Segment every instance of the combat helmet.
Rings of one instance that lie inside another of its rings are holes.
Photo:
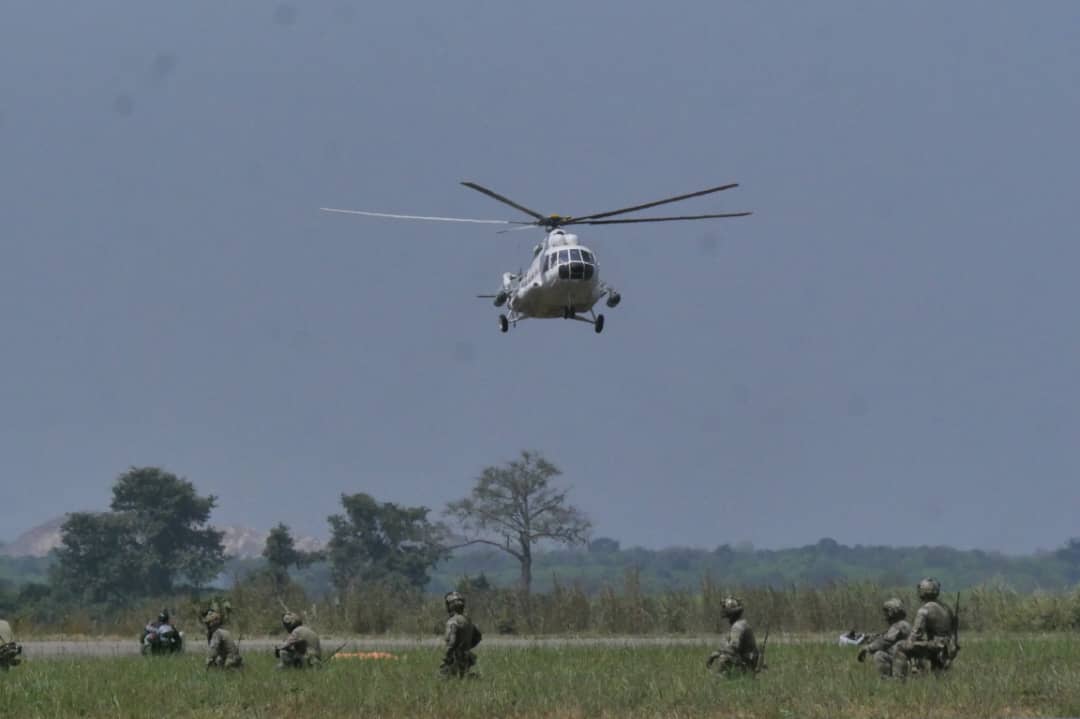
[[[906,618],[906,612],[902,600],[895,598],[890,598],[883,603],[882,608],[884,614],[887,620],[891,622],[900,620]]]
[[[456,591],[452,591],[445,594],[444,599],[446,607],[449,612],[464,612],[465,606],[465,599],[463,595]]]
[[[282,623],[286,630],[291,632],[297,627],[303,625],[303,617],[299,613],[291,611],[286,611],[282,616]]]
[[[204,624],[210,629],[218,627],[223,623],[223,618],[221,614],[213,609],[206,612],[203,619]]]
[[[727,596],[721,602],[721,614],[730,619],[737,619],[744,612],[744,606],[740,599],[732,596]]]
[[[158,618],[159,623],[168,623],[170,620],[170,614],[168,608],[163,608],[159,613]]]
[[[917,591],[919,598],[925,601],[931,601],[937,599],[940,593],[941,587],[939,582],[934,578],[928,577],[921,579],[917,586]]]

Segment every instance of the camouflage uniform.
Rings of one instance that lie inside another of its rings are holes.
[[[0,671],[7,671],[10,667],[17,666],[21,661],[20,656],[22,652],[22,647],[14,641],[14,635],[10,625],[7,621],[0,619]]]
[[[954,615],[949,609],[936,601],[940,591],[940,585],[936,579],[927,578],[920,581],[918,587],[919,598],[925,602],[918,611],[909,638],[897,644],[896,650],[894,675],[904,677],[908,675],[912,659],[917,662],[928,661],[933,672],[941,672],[948,668],[958,651],[953,639]]]
[[[205,614],[204,621],[209,632],[208,645],[208,652],[206,662],[206,668],[223,668],[227,669],[238,668],[242,667],[242,659],[237,642],[233,640],[230,633],[222,628],[222,616],[213,610]]]
[[[275,655],[279,658],[277,669],[315,667],[321,666],[321,644],[318,635],[311,629],[303,624],[303,617],[293,612],[286,612],[282,618],[282,623],[290,633],[284,643],[275,648]]]
[[[472,670],[476,663],[476,656],[471,650],[481,641],[481,632],[464,613],[465,605],[464,597],[457,592],[449,592],[444,597],[449,617],[446,623],[445,642],[445,652],[439,671],[444,678],[476,676]]]
[[[889,626],[885,633],[876,636],[866,645],[861,648],[858,654],[858,661],[862,662],[868,654],[872,655],[875,666],[880,676],[885,677],[892,677],[897,675],[895,657],[898,644],[908,638],[911,633],[911,626],[906,620],[906,613],[901,600],[894,598],[886,601],[882,609]]]
[[[709,656],[706,665],[716,673],[723,676],[732,676],[749,673],[756,673],[758,668],[759,652],[753,631],[747,620],[742,618],[743,608],[741,601],[733,597],[728,597],[722,600],[721,611],[731,624],[728,636],[720,648]]]

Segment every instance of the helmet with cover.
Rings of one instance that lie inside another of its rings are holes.
[[[303,617],[299,613],[291,611],[286,611],[282,617],[282,623],[286,630],[291,632],[297,627],[303,625]]]
[[[890,598],[883,603],[882,608],[886,620],[890,622],[898,621],[906,617],[906,612],[902,601],[897,598]]]
[[[444,597],[445,604],[448,612],[463,612],[465,608],[465,599],[463,595],[456,591],[452,591],[447,593]]]
[[[934,578],[928,577],[921,580],[917,586],[917,590],[919,598],[925,601],[931,601],[937,599],[940,593],[941,589],[940,583]]]
[[[736,619],[741,616],[744,610],[744,606],[740,599],[732,596],[727,596],[721,602],[721,614],[730,619]]]

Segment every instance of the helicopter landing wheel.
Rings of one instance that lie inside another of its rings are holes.
[[[508,332],[509,327],[509,323],[508,319],[505,315],[499,314],[499,324],[500,332],[504,333]]]
[[[604,327],[604,314],[598,314],[594,322],[594,331],[598,334],[602,332]]]

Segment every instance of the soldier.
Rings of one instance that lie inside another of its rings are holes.
[[[286,630],[290,632],[285,642],[275,648],[275,655],[279,660],[277,669],[294,668],[317,667],[321,665],[321,645],[318,635],[310,628],[303,624],[303,617],[297,613],[287,611],[282,618],[282,623]]]
[[[744,609],[741,600],[730,596],[723,599],[721,605],[721,612],[730,623],[731,627],[728,636],[719,650],[710,655],[706,665],[719,675],[728,677],[748,673],[756,673],[758,666],[759,652],[752,629],[747,621],[741,617]]]
[[[0,671],[6,671],[10,668],[21,663],[22,646],[14,641],[14,635],[11,626],[7,621],[0,619]]]
[[[475,655],[471,650],[481,642],[482,634],[465,613],[465,599],[460,593],[453,591],[443,596],[449,617],[446,623],[445,642],[446,647],[439,671],[441,676],[445,678],[455,677],[460,678],[477,676],[472,670],[477,660]]]
[[[227,669],[240,668],[243,664],[238,645],[229,632],[222,628],[223,618],[219,612],[211,610],[206,613],[203,619],[208,631],[208,653],[206,661],[206,668],[222,668]]]
[[[875,636],[869,643],[861,647],[857,656],[858,662],[863,662],[868,654],[872,655],[874,664],[882,678],[896,677],[894,657],[897,645],[908,638],[911,633],[911,626],[906,620],[906,613],[902,601],[896,598],[892,598],[884,602],[882,608],[885,619],[889,626],[886,632]]]
[[[924,578],[919,583],[917,589],[919,598],[925,603],[918,610],[909,638],[897,644],[894,661],[894,676],[906,677],[909,673],[911,660],[919,661],[928,661],[932,670],[936,673],[944,671],[955,657],[957,651],[953,637],[955,619],[951,611],[937,601],[940,591],[940,583],[934,578]]]

